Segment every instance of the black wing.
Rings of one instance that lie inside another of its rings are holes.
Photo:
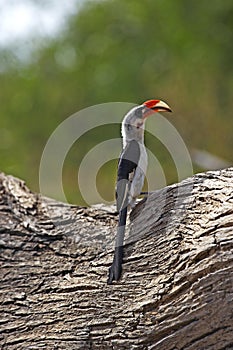
[[[128,197],[130,182],[129,178],[130,174],[134,172],[138,164],[140,156],[140,148],[138,142],[133,140],[128,142],[126,147],[123,150],[120,156],[118,165],[117,182],[116,190],[117,210],[119,211],[128,206]]]

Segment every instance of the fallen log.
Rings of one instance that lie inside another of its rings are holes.
[[[140,201],[131,213],[127,232],[122,279],[110,286],[106,284],[108,268],[112,260],[115,230],[117,223],[117,214],[114,207],[99,206],[88,208],[61,203],[31,192],[22,180],[0,173],[0,246],[1,276],[0,344],[2,349],[135,349],[184,350],[233,349],[233,168],[198,174],[179,183],[151,193],[146,199]]]

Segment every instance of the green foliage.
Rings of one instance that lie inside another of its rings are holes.
[[[183,137],[189,148],[205,149],[231,161],[233,144],[232,131],[233,52],[232,48],[233,36],[233,2],[229,0],[220,1],[194,0],[144,0],[108,0],[103,1],[86,1],[77,14],[71,17],[65,31],[54,40],[38,44],[38,49],[34,51],[30,62],[22,64],[14,57],[12,52],[1,52],[0,57],[0,105],[0,147],[1,151],[0,170],[23,177],[32,188],[38,190],[38,170],[41,154],[47,139],[60,122],[73,113],[85,107],[104,102],[119,101],[139,103],[150,98],[162,98],[170,104],[174,112],[172,121]],[[77,164],[91,147],[99,142],[100,138],[99,132],[94,132],[74,145],[65,163],[64,172],[65,189],[70,200],[77,203],[83,203],[80,194],[75,192]],[[148,146],[161,160],[169,183],[176,180],[176,174],[165,150],[152,139],[147,137]],[[102,171],[104,179],[114,179],[101,183],[101,192],[109,200],[109,193],[113,193],[115,174],[115,165],[111,163],[106,167],[107,171]],[[119,130],[107,130],[108,137],[118,137]]]

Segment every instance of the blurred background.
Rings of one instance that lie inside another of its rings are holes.
[[[143,0],[71,0],[67,1],[43,0],[0,0],[0,171],[22,178],[32,190],[39,191],[38,172],[42,152],[49,137],[56,127],[69,116],[82,109],[95,104],[117,101],[139,103],[152,98],[160,98],[169,103],[173,110],[172,122],[181,135],[192,156],[194,172],[225,167],[232,164],[233,158],[232,150],[233,146],[233,92],[233,0],[201,0]],[[65,161],[63,172],[64,188],[70,203],[85,204],[77,187],[77,175],[78,167],[86,152],[105,138],[117,138],[120,134],[120,127],[104,129],[97,128],[89,132],[73,145]],[[146,144],[158,158],[166,174],[167,184],[177,181],[175,168],[166,149],[149,132],[146,136]],[[113,160],[104,165],[99,171],[97,179],[102,196],[108,200],[114,199],[117,160]]]

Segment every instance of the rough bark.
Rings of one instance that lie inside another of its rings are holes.
[[[45,198],[31,192],[22,181],[0,173],[0,242],[1,276],[0,343],[2,349],[135,349],[184,350],[233,349],[233,168],[223,170],[198,174],[178,184],[170,186],[150,194],[146,200],[142,200],[131,213],[125,251],[122,280],[110,286],[106,285],[107,271],[112,259],[114,237],[117,218],[114,208],[104,207],[87,208],[67,205]]]

